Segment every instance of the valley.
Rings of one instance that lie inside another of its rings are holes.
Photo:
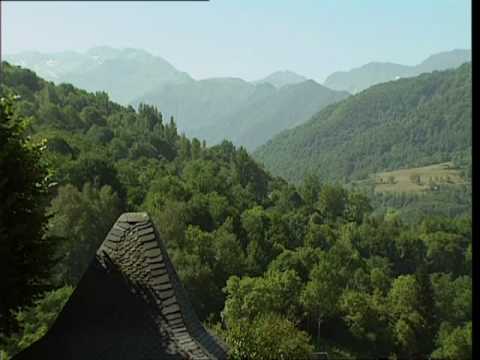
[[[197,80],[185,72],[179,70],[160,56],[153,55],[144,50],[129,48],[119,49],[102,46],[89,49],[83,53],[70,51],[57,53],[26,52],[5,56],[6,60],[33,70],[47,79],[56,83],[70,83],[88,91],[105,91],[115,102],[136,107],[141,103],[157,106],[166,118],[172,116],[176,119],[178,128],[188,136],[206,140],[208,145],[216,145],[225,139],[252,152],[282,131],[303,124],[325,107],[378,83],[440,70],[457,67],[471,59],[470,50],[454,50],[433,55],[415,67],[392,64],[372,63],[348,72],[332,74],[322,83],[287,70],[277,71],[261,79],[251,82],[238,78],[213,78]]]
[[[286,130],[269,141],[254,152],[254,157],[265,165],[273,174],[282,176],[292,181],[300,181],[308,172],[319,173],[325,180],[347,182],[364,179],[374,173],[389,171],[404,167],[419,167],[453,160],[457,166],[467,166],[471,158],[471,64],[465,64],[456,69],[421,75],[415,78],[404,79],[377,85],[349,98],[327,107],[318,113],[309,121],[293,129]]]
[[[139,56],[148,63],[159,63],[148,55],[129,50],[132,62],[117,61],[118,52],[102,48],[102,53],[113,56],[112,60],[93,58],[99,65],[85,71],[86,77],[74,81],[104,88],[119,68],[132,76],[110,83],[122,105],[109,99],[109,91],[87,90],[69,84],[49,82],[28,69],[2,62],[0,134],[8,140],[0,144],[0,172],[5,175],[0,183],[0,213],[9,217],[0,219],[1,273],[11,274],[0,286],[5,313],[0,318],[0,356],[9,359],[27,348],[35,354],[35,341],[47,338],[62,308],[75,296],[75,289],[95,284],[97,251],[114,223],[125,228],[137,222],[145,236],[163,244],[192,305],[185,308],[202,322],[194,322],[212,346],[211,333],[228,344],[216,352],[234,359],[313,358],[313,354],[326,353],[333,358],[411,358],[419,354],[436,359],[470,357],[472,322],[472,203],[471,64],[375,85],[355,94],[334,90],[290,72],[280,72],[255,83],[236,78],[194,79],[163,64],[171,72],[155,84],[138,80],[150,77],[147,66],[137,71],[135,64]],[[179,312],[174,295],[161,290],[153,308]],[[134,83],[147,95],[133,100],[124,90]],[[88,298],[98,310],[96,301],[108,298],[114,305],[122,302],[106,295]],[[124,342],[134,358],[138,355],[137,343]],[[79,306],[68,311],[79,317],[89,307]],[[160,331],[150,350],[166,337]],[[69,347],[55,346],[57,352],[67,354]],[[184,335],[180,334],[171,341],[184,344]],[[129,256],[119,258],[130,270]],[[120,336],[129,335],[128,320]],[[45,341],[45,351],[56,343]],[[115,249],[109,234],[106,244]],[[145,231],[144,218],[152,219]],[[122,301],[131,295],[129,291],[122,294]],[[146,260],[139,255],[137,266]]]

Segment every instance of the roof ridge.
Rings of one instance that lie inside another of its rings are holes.
[[[138,339],[149,342],[142,347],[142,351],[148,352],[148,358],[169,354],[178,358],[203,359],[227,359],[227,350],[225,344],[209,333],[200,322],[192,306],[169,257],[164,243],[147,213],[123,213],[117,220],[98,249],[95,257],[54,324],[45,336],[25,351],[19,354],[15,359],[26,359],[30,356],[41,358],[41,354],[49,354],[48,358],[55,359],[52,353],[58,353],[59,358],[72,358],[70,351],[83,351],[81,358],[117,357],[118,347],[123,348],[122,355],[138,347]],[[98,337],[108,339],[109,344],[95,344],[91,337],[96,332]],[[104,326],[107,330],[98,329],[98,322],[109,322]],[[132,331],[137,338],[132,343],[132,336],[124,333]],[[90,353],[81,343],[92,345]],[[59,341],[67,341],[64,346],[58,346]],[[139,354],[136,358],[143,359]],[[135,326],[129,327],[130,322]],[[70,319],[77,319],[76,323]]]

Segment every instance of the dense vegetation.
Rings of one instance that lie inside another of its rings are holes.
[[[28,143],[23,135],[26,124],[22,119],[14,115],[11,102],[4,98],[0,98],[0,247],[0,273],[2,277],[0,284],[0,329],[10,330],[15,326],[7,315],[7,311],[15,306],[27,303],[32,296],[46,290],[48,286],[44,279],[48,274],[47,269],[53,265],[53,258],[51,254],[53,243],[52,239],[44,236],[46,231],[47,217],[44,210],[48,200],[48,169],[41,160],[41,154],[42,144],[36,144]]]
[[[287,85],[273,91],[271,86],[263,85],[264,89],[270,89],[268,93],[263,94],[259,97],[253,96],[239,108],[221,119],[211,126],[198,129],[190,132],[199,138],[206,139],[209,144],[220,143],[223,139],[227,139],[240,146],[244,146],[249,151],[253,150],[283,130],[291,128],[304,122],[321,109],[328,105],[346,98],[349,94],[345,92],[334,92],[310,79],[300,83]]]
[[[460,186],[444,184],[436,186],[436,190],[422,193],[369,193],[372,205],[375,209],[375,215],[396,214],[402,218],[406,222],[414,222],[427,215],[454,217],[470,214],[472,210],[472,189],[470,184]]]
[[[104,93],[91,94],[68,85],[55,86],[40,79],[30,71],[3,64],[2,95],[13,91],[22,97],[15,102],[15,115],[2,116],[2,122],[29,119],[29,127],[21,134],[33,136],[31,141],[47,140],[42,158],[51,170],[51,203],[44,208],[49,217],[44,239],[54,239],[56,262],[42,278],[52,290],[39,297],[7,306],[10,313],[2,311],[15,325],[13,330],[2,328],[1,347],[11,355],[26,346],[45,332],[68,297],[98,245],[119,213],[126,210],[147,210],[156,224],[200,318],[210,324],[230,345],[232,357],[237,359],[306,358],[313,349],[328,351],[333,358],[431,355],[435,358],[471,358],[471,239],[471,218],[423,218],[413,224],[405,224],[394,215],[372,217],[372,207],[365,195],[321,182],[316,176],[309,176],[297,187],[272,176],[254,161],[243,148],[237,149],[228,141],[208,148],[201,141],[180,135],[172,118],[166,122],[156,108],[142,104],[137,111],[111,103]],[[20,160],[26,168],[33,169],[37,165]],[[26,288],[32,285],[23,278]],[[6,260],[1,252],[0,263]]]
[[[269,83],[253,84],[238,78],[215,78],[180,84],[176,84],[169,86],[162,86],[142,96],[134,104],[141,102],[152,104],[157,106],[165,112],[177,116],[179,128],[184,129],[188,135],[192,135],[206,140],[209,145],[217,144],[226,139],[252,150],[283,130],[304,122],[325,106],[345,98],[350,94],[345,92],[333,91],[311,80],[303,81],[299,83],[286,85],[278,88]]]
[[[344,98],[350,94],[343,91],[334,91],[315,82],[290,72],[277,72],[256,82],[249,82],[238,78],[226,77],[195,80],[186,73],[180,71],[160,57],[138,49],[116,49],[108,47],[95,47],[83,53],[70,51],[50,54],[34,52],[26,52],[6,56],[7,61],[36,71],[39,75],[58,84],[65,82],[89,91],[106,91],[111,99],[122,104],[136,106],[142,102],[157,106],[168,118],[171,114],[177,118],[177,127],[189,135],[206,140],[209,145],[217,144],[226,139],[252,150],[283,130],[304,122],[326,105]]]
[[[308,122],[291,130],[287,130],[260,148],[254,154],[273,174],[283,176],[292,181],[300,181],[306,172],[320,172],[325,179],[331,180],[348,181],[363,178],[376,172],[408,167],[423,166],[448,161],[465,162],[471,152],[471,120],[472,90],[471,64],[466,64],[457,69],[421,75],[415,78],[399,80],[374,86],[361,93],[329,106],[321,111]]]

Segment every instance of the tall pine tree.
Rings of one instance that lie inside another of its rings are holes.
[[[9,96],[0,98],[0,280],[0,332],[9,332],[15,324],[9,312],[21,305],[29,304],[35,295],[48,288],[49,270],[53,264],[52,253],[52,240],[44,237],[47,220],[45,209],[47,201],[47,188],[48,172],[41,160],[41,144],[37,145],[31,144],[24,135],[25,120],[15,115],[13,108],[14,99]]]

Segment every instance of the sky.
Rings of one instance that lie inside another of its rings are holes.
[[[66,50],[83,51],[95,46],[130,47],[143,49],[160,56],[182,71],[186,71],[196,79],[231,76],[254,81],[278,70],[290,70],[321,82],[332,72],[354,68],[372,61],[386,61],[409,65],[417,64],[432,54],[446,50],[471,48],[471,2],[463,0],[212,0],[208,1],[119,1],[91,1],[47,2],[1,1],[2,53],[11,54],[23,51],[57,52]]]

